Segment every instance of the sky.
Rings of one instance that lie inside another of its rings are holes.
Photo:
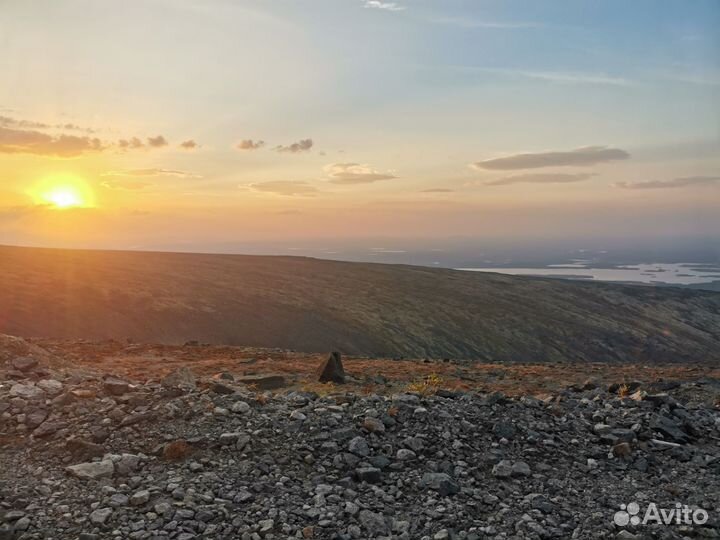
[[[607,0],[600,2],[569,0],[129,0],[120,3],[91,0],[0,0],[0,243],[60,247],[215,250],[214,246],[247,243],[374,239],[472,238],[499,241],[575,238],[717,238],[720,225],[720,4],[715,0]]]

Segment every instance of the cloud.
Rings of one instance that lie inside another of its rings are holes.
[[[182,142],[181,142],[179,146],[183,149],[188,150],[192,150],[196,149],[200,145],[193,140],[187,140]]]
[[[366,165],[355,163],[338,163],[327,165],[324,169],[330,178],[329,183],[346,185],[357,184],[364,184],[397,178],[393,175],[379,172]]]
[[[53,128],[53,126],[51,125],[39,122],[24,120],[18,120],[10,117],[4,116],[0,116],[0,125],[4,126],[8,126],[20,128],[43,129]]]
[[[518,77],[543,81],[561,84],[579,84],[592,85],[615,86],[622,87],[633,86],[633,82],[625,78],[609,75],[605,73],[575,72],[567,71],[537,71],[522,69],[513,69],[497,68],[469,65],[449,65],[448,68],[455,71],[469,73],[485,73],[514,78]],[[496,28],[503,28],[501,25]]]
[[[256,150],[264,146],[265,142],[261,140],[255,141],[251,139],[246,139],[241,141],[237,145],[238,150]]]
[[[405,10],[405,7],[400,5],[395,2],[385,2],[378,0],[365,0],[364,6],[365,8],[378,9],[390,11],[401,11]]]
[[[34,121],[18,120],[4,116],[0,116],[0,153],[13,154],[29,154],[53,157],[73,158],[88,153],[101,152],[113,149],[123,151],[145,148],[145,143],[137,137],[119,140],[115,143],[102,140],[96,137],[72,135],[63,133],[47,133],[39,129],[53,129],[76,130],[93,134],[93,130],[68,123],[53,125]],[[148,138],[147,146],[154,148],[166,146],[169,142],[162,136]]]
[[[125,170],[109,171],[102,174],[105,177],[152,177],[171,176],[183,178],[201,178],[201,176],[191,173],[185,171],[160,168],[148,168],[144,169],[135,169]]]
[[[313,140],[308,138],[309,139],[304,139],[286,146],[279,146],[275,147],[275,151],[280,152],[297,153],[309,151],[313,146]]]
[[[713,186],[720,185],[720,176],[694,176],[692,177],[684,177],[661,181],[652,181],[632,183],[624,182],[618,182],[613,186],[624,189],[664,189],[688,187],[703,186]]]
[[[101,185],[109,189],[130,191],[141,190],[154,185],[151,183],[138,180],[108,180],[101,183]]]
[[[89,128],[85,128],[72,123],[56,124],[51,124],[40,122],[13,118],[5,116],[0,116],[0,126],[28,129],[60,129],[72,131],[81,131],[94,134],[95,130]]]
[[[61,135],[55,136],[32,130],[23,130],[0,127],[0,153],[14,154],[19,153],[58,157],[75,157],[85,153],[102,151],[106,148],[99,138],[81,137],[70,135]]]
[[[148,146],[155,148],[163,147],[168,145],[168,142],[163,135],[159,135],[154,137],[148,137],[147,142]]]
[[[590,146],[568,151],[518,154],[504,157],[485,160],[471,164],[474,168],[488,170],[510,170],[565,166],[583,166],[618,160],[624,160],[630,157],[629,153],[621,149],[611,148],[604,146]]]
[[[267,181],[269,182],[254,183],[249,185],[250,188],[255,191],[280,195],[291,196],[313,196],[319,191],[315,187],[304,181]]]
[[[442,188],[429,188],[431,189],[426,189],[421,191],[421,193],[452,193],[456,191],[452,189]]]
[[[523,183],[543,184],[560,183],[572,183],[584,181],[589,179],[595,175],[594,173],[579,173],[575,174],[553,173],[545,174],[524,174],[509,176],[483,183],[487,186],[496,186],[509,185]]]
[[[146,145],[137,137],[133,137],[129,139],[122,139],[118,141],[118,147],[123,150],[132,149],[137,149],[142,148]]]

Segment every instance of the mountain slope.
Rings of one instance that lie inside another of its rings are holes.
[[[85,251],[0,247],[0,333],[33,336],[99,339],[109,338],[176,343],[188,340],[317,351],[336,349],[352,354],[447,357],[527,361],[579,360],[588,361],[716,361],[720,359],[720,294],[702,291],[575,282],[407,266],[340,262],[304,258],[162,253]]]

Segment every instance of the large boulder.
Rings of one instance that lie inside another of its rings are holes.
[[[345,372],[342,364],[340,352],[331,352],[318,368],[317,372],[319,381],[323,383],[331,382],[339,384],[345,384]]]

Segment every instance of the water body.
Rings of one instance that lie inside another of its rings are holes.
[[[698,263],[656,263],[618,266],[611,268],[594,268],[584,261],[580,260],[574,260],[570,263],[548,265],[544,267],[536,268],[505,267],[459,268],[459,270],[490,272],[518,275],[553,277],[568,279],[591,280],[618,282],[633,282],[653,284],[685,285],[707,283],[720,279],[720,267]]]

